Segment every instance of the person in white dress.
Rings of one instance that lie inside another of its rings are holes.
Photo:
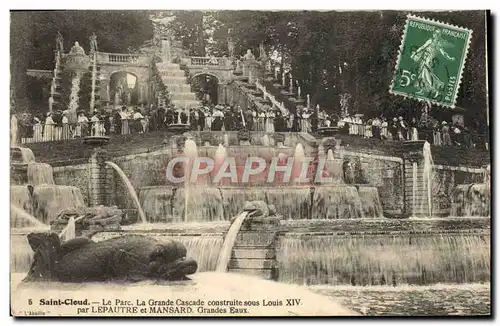
[[[384,118],[382,119],[381,128],[381,132],[382,138],[387,139],[389,138],[388,127],[388,123],[386,118]]]
[[[84,137],[87,135],[88,125],[89,120],[88,119],[82,111],[78,116],[76,129],[75,136],[76,137]]]
[[[101,122],[99,116],[97,112],[94,112],[94,114],[91,118],[92,128],[92,136],[101,136],[105,134],[102,131],[103,128],[104,130],[103,122]]]
[[[276,130],[274,130],[274,126],[275,112],[271,109],[269,109],[266,115],[266,127],[265,131],[268,133],[272,133]]]
[[[40,119],[38,119],[35,115],[33,118],[33,125],[34,131],[33,138],[33,142],[39,142],[43,140],[43,126]]]
[[[310,112],[309,114],[308,110],[304,110],[304,111],[302,114],[302,129],[301,127],[302,132],[310,132],[310,125],[311,125],[309,120],[310,116]]]
[[[68,113],[67,111],[63,111],[62,116],[63,114],[62,121],[62,138],[63,140],[67,140],[70,139],[70,130],[69,121],[68,116],[67,118]]]
[[[213,118],[212,117],[212,112],[211,108],[205,107],[204,106],[205,118],[205,127],[207,130],[211,130],[211,126]]]
[[[43,133],[43,141],[52,141],[54,138],[54,122],[51,115],[51,113],[50,111],[47,115],[45,122],[45,125]]]
[[[134,113],[133,115],[134,125],[136,129],[135,132],[143,133],[144,130],[141,122],[144,118],[144,117],[138,108]]]
[[[266,114],[264,111],[260,111],[257,116],[258,121],[257,126],[257,131],[263,131],[265,130],[265,126]]]
[[[124,106],[121,111],[120,114],[122,122],[122,134],[125,135],[130,133],[130,125],[129,120],[130,116],[126,107]]]

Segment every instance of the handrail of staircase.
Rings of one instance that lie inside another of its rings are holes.
[[[224,57],[196,57],[192,56],[190,57],[189,58],[189,65],[196,66],[223,66],[221,67],[227,66],[231,63],[229,59]]]
[[[257,80],[256,78],[255,83],[256,88],[263,92],[263,97],[264,99],[268,98],[274,106],[278,107],[283,115],[285,116],[289,114],[289,112],[285,107],[283,103],[279,103],[274,96],[267,92],[267,91],[266,87],[259,83],[258,78]]]
[[[109,62],[114,63],[112,62],[125,63],[148,63],[148,60],[150,60],[150,54],[134,53],[113,53],[97,52],[98,61],[102,63]]]

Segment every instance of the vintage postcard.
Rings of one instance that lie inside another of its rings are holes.
[[[491,316],[491,169],[488,73],[488,11],[215,11],[185,10],[10,11],[11,106],[10,111],[10,267],[11,315],[15,317],[93,316],[118,317],[389,316]]]

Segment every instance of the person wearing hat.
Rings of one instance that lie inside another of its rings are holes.
[[[66,110],[62,112],[62,139],[65,140],[70,139],[70,128],[69,124],[68,111]]]
[[[275,111],[270,108],[268,108],[268,110],[266,114],[266,126],[265,131],[268,133],[274,133],[275,131],[274,123],[275,115]]]
[[[120,111],[119,109],[115,109],[113,115],[113,116],[114,134],[121,135],[122,133],[122,124]]]
[[[449,132],[449,127],[446,121],[443,121],[442,123],[442,127],[441,131],[442,135],[442,142],[444,146],[448,146],[451,145],[451,138]]]
[[[405,121],[404,121],[402,116],[399,116],[398,121],[398,140],[402,141],[406,140],[407,133],[407,129]]]
[[[398,119],[394,117],[390,128],[391,129],[390,131],[392,136],[392,140],[398,140]]]
[[[213,131],[221,131],[223,125],[223,121],[224,115],[219,109],[216,105],[214,112],[212,116],[211,129]]]
[[[50,141],[54,140],[54,124],[55,124],[52,118],[52,113],[50,112],[48,112],[46,116],[45,124],[43,132],[43,141]]]
[[[442,143],[441,138],[441,127],[437,119],[433,118],[430,120],[432,121],[431,123],[433,130],[433,145],[437,146],[441,146]]]

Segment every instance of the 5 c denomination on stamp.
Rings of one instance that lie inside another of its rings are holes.
[[[472,34],[472,30],[416,16],[409,14],[407,19],[394,75],[390,88],[390,93],[429,102],[447,107],[454,108],[467,55]]]

